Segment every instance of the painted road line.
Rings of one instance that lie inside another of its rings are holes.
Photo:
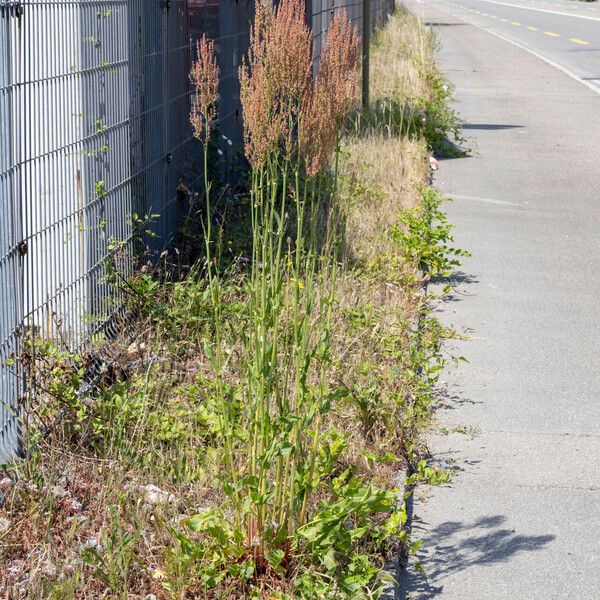
[[[523,25],[519,22],[514,21],[510,23],[513,25],[516,26],[520,26]]]
[[[508,37],[481,25],[475,21],[459,16],[442,8],[438,9],[456,19],[467,23],[516,47],[532,55],[566,75],[589,89],[595,93],[600,95],[600,79],[594,79],[590,80],[584,79],[566,67],[527,46],[516,41]],[[444,4],[450,4],[445,0],[440,0]]]
[[[508,20],[504,18],[500,18],[500,21],[504,22],[508,22]]]
[[[576,44],[583,45],[589,45],[589,42],[587,41],[576,38],[570,38],[570,41]]]
[[[535,27],[531,26],[527,26],[527,29],[531,31],[538,31],[539,29]]]
[[[504,2],[497,0],[480,0],[489,4],[494,4],[498,5],[505,6],[515,9],[520,9],[529,10],[551,14],[570,17],[588,20],[596,21],[600,21],[600,17],[569,13],[562,11],[558,11],[546,9],[539,8],[531,6],[527,6],[515,4]]]
[[[560,34],[554,32],[548,31],[544,31],[544,34],[551,37],[561,37]]]
[[[521,204],[513,202],[497,199],[476,196],[464,195],[452,194],[453,199],[487,203],[513,207],[524,208]]]

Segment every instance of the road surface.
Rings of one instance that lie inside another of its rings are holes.
[[[439,63],[456,88],[457,108],[465,121],[464,131],[474,151],[470,157],[443,161],[435,184],[455,199],[448,207],[459,245],[472,251],[455,280],[456,291],[440,311],[442,320],[469,331],[470,340],[457,343],[456,350],[471,361],[445,373],[446,394],[429,444],[436,460],[459,470],[450,486],[420,490],[415,502],[414,537],[424,539],[420,558],[428,576],[427,582],[411,570],[402,581],[400,598],[459,600],[591,600],[600,598],[600,10],[600,6],[560,0],[424,0],[407,0],[406,6],[434,28],[440,39]]]
[[[579,78],[588,85],[600,89],[600,6],[595,2],[582,2],[574,0],[432,0],[428,4],[446,12],[524,47],[554,65],[562,68],[568,73]]]

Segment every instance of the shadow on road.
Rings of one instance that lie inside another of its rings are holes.
[[[461,129],[472,130],[492,131],[514,129],[521,128],[525,127],[521,125],[499,124],[471,124],[467,123],[461,125]]]
[[[456,271],[449,277],[433,277],[429,284],[442,287],[447,285],[451,286],[451,290],[440,298],[441,303],[447,303],[459,301],[465,297],[471,295],[466,288],[470,284],[475,284],[480,282],[477,276],[460,271]]]
[[[446,27],[463,26],[463,27],[467,25],[467,23],[457,22],[458,23],[440,22],[428,22],[426,21],[422,24],[427,27]]]
[[[435,410],[438,411],[450,411],[455,410],[464,405],[473,405],[483,404],[482,400],[476,400],[471,398],[467,398],[462,392],[456,390],[456,386],[441,385],[436,388],[436,401],[437,399]]]
[[[407,600],[411,598],[418,600],[427,600],[435,598],[442,592],[442,586],[436,586],[435,581],[448,574],[466,570],[475,565],[488,565],[503,562],[517,554],[539,551],[556,537],[552,535],[521,535],[506,526],[507,517],[502,515],[489,515],[471,523],[456,521],[447,521],[432,529],[427,528],[427,532],[423,540],[423,556],[418,557],[426,572],[427,578],[410,568],[400,572],[396,600]],[[422,522],[415,515],[413,525],[414,538],[419,539],[419,531],[423,532],[427,524]]]

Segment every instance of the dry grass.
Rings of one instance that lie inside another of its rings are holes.
[[[372,127],[357,133],[347,136],[343,143],[344,153],[343,170],[347,176],[347,194],[350,198],[347,207],[346,249],[352,258],[368,261],[389,251],[388,229],[395,223],[401,211],[415,206],[419,200],[418,188],[427,183],[429,172],[427,145],[422,138],[391,135],[388,129]],[[416,17],[399,7],[384,29],[376,35],[371,60],[371,101],[374,106],[391,101],[402,103],[407,99],[427,97],[429,90],[425,74],[433,63],[433,41]]]
[[[427,82],[423,78],[424,67],[434,65],[434,55],[435,43],[431,33],[426,30],[417,18],[399,6],[386,27],[375,36],[371,58],[371,91],[373,98],[411,98],[428,96],[429,92]]]
[[[418,187],[426,183],[428,174],[427,150],[422,140],[393,137],[383,133],[373,132],[364,137],[353,137],[345,140],[344,147],[348,154],[343,167],[349,175],[351,185],[362,187],[362,192],[355,194],[347,207],[346,239],[347,249],[353,258],[367,261],[389,250],[389,242],[388,235],[390,226],[397,222],[398,215],[402,210],[416,205],[418,201]]]

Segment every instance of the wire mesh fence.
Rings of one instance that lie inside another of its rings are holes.
[[[20,358],[27,340],[45,340],[69,351],[102,346],[119,328],[124,299],[120,286],[113,285],[110,274],[117,270],[126,278],[134,267],[136,227],[153,219],[151,245],[155,253],[177,242],[179,225],[191,207],[180,189],[193,190],[201,171],[196,163],[200,153],[188,122],[191,92],[188,75],[195,50],[195,41],[204,33],[216,40],[221,74],[220,133],[228,139],[229,152],[238,152],[243,140],[237,71],[247,48],[253,3],[233,0],[0,0],[0,463],[8,460],[19,451],[19,425],[28,391],[28,378]],[[343,5],[360,32],[362,25],[362,0],[308,0],[307,14],[315,33],[315,53],[318,58],[332,14]],[[393,0],[371,0],[372,28],[393,10]]]

